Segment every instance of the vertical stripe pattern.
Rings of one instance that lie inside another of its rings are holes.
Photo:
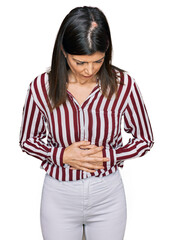
[[[154,143],[152,129],[146,108],[139,88],[135,81],[128,73],[120,73],[123,85],[119,85],[117,95],[114,94],[109,100],[103,96],[101,89],[101,85],[100,81],[81,106],[69,91],[67,90],[68,97],[66,102],[51,112],[48,105],[48,73],[43,73],[32,81],[29,86],[23,110],[22,121],[20,132],[20,145],[23,151],[32,156],[41,160],[41,168],[45,170],[49,175],[61,181],[71,181],[78,180],[92,176],[106,176],[116,171],[117,167],[123,167],[125,160],[136,157],[140,157],[150,150]],[[103,163],[105,168],[97,170],[95,173],[89,173],[82,170],[71,170],[69,164],[63,164],[63,155],[65,148],[73,143],[84,140],[89,141],[93,144],[99,146],[104,146],[102,152],[104,157],[107,157],[111,160]],[[123,119],[124,121],[124,129],[131,137],[126,145],[123,145],[121,131],[121,124]]]

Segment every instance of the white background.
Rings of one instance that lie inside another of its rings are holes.
[[[152,150],[144,157],[126,161],[123,170],[121,171],[126,193],[128,212],[125,240],[134,240],[173,239],[172,224],[173,206],[173,176],[172,135],[173,109],[172,105],[173,101],[172,72],[173,57],[172,14],[171,1],[149,0],[142,1],[136,0],[120,0],[108,1],[94,0],[62,1],[46,0],[24,1],[19,0],[1,2],[0,29],[0,39],[1,77],[0,102],[1,116],[0,131],[1,135],[0,142],[1,149],[0,200],[0,216],[1,224],[0,239],[7,240],[11,239],[26,240],[42,240],[40,224],[40,205],[42,186],[45,173],[40,167],[41,161],[22,152],[18,143],[23,106],[28,86],[35,77],[44,72],[50,66],[53,47],[57,32],[62,21],[71,9],[78,6],[98,6],[106,15],[111,29],[113,46],[114,47],[113,64],[128,71],[136,80],[142,93],[150,118],[155,139],[155,144]]]

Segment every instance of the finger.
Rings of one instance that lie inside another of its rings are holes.
[[[79,164],[74,167],[70,167],[73,168],[83,170],[89,169],[90,170],[99,169],[103,169],[104,167],[102,166],[104,165],[97,162],[93,163],[93,161],[90,162],[86,161],[84,162],[79,162],[77,163]]]
[[[96,170],[94,169],[83,168],[85,167],[81,168],[81,170],[92,173],[92,172],[96,172]]]
[[[93,164],[85,163],[85,166],[78,166],[77,168],[71,167],[69,168],[72,170],[82,170],[88,172],[94,172],[99,169],[104,169],[104,166],[102,165],[98,165],[94,164],[93,166]]]
[[[87,150],[97,148],[97,146],[95,145],[86,145],[82,146],[81,144],[80,149],[84,149]]]
[[[92,162],[92,164],[96,165],[100,165],[103,166],[103,162]]]
[[[110,161],[110,159],[106,157],[99,157],[93,156],[95,157],[89,156],[84,157],[86,158],[79,160],[82,162],[87,162],[91,163],[92,162],[105,162]]]
[[[89,169],[104,169],[104,166],[103,165],[95,164],[91,163],[93,164],[89,163],[85,163],[84,165],[83,163],[83,167],[87,167]]]
[[[88,141],[81,141],[73,143],[77,146],[77,147],[83,145],[89,145],[91,143]]]
[[[83,152],[82,155],[85,156],[94,154],[100,151],[103,151],[101,150],[105,147],[102,146],[100,147],[92,148],[88,150]]]
[[[92,149],[93,148],[97,148],[98,146],[91,144],[87,145],[83,145],[85,146],[81,145],[80,148],[84,148],[83,147]]]

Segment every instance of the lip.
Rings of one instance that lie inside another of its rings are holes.
[[[82,76],[86,78],[90,78],[94,75],[87,76],[84,76],[84,75]]]

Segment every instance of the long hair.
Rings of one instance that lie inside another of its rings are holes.
[[[62,51],[62,47],[66,53],[73,55],[90,55],[98,51],[99,52],[105,53],[105,58],[103,64],[98,72],[98,76],[101,81],[101,89],[104,96],[110,99],[113,94],[116,93],[118,86],[118,77],[115,70],[124,71],[116,67],[111,64],[112,60],[112,44],[110,31],[109,26],[107,20],[105,16],[101,10],[95,7],[89,7],[85,6],[83,7],[77,7],[70,11],[61,24],[59,31],[57,35],[53,51],[51,67],[48,73],[49,79],[49,97],[52,103],[52,107],[55,108],[62,104],[66,101],[67,95],[66,87],[66,83],[68,83],[68,73],[69,67],[67,63],[66,59]],[[92,27],[92,22],[95,22],[97,27]],[[110,91],[108,96],[107,90],[109,86]]]

